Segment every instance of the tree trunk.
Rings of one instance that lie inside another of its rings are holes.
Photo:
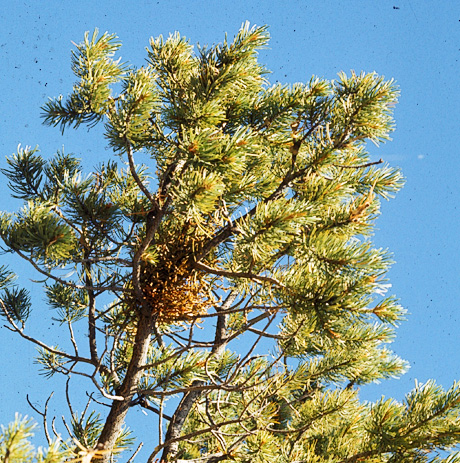
[[[114,446],[116,441],[119,436],[132,399],[138,389],[138,385],[143,373],[141,368],[146,362],[153,326],[154,316],[150,315],[140,315],[133,349],[133,353],[123,382],[117,391],[117,395],[123,397],[124,401],[113,401],[112,405],[99,439],[98,444],[101,448],[111,450]],[[106,463],[110,461],[110,452],[98,460],[98,462]]]
[[[179,441],[174,441],[168,444],[168,442],[179,437],[185,421],[193,405],[201,394],[201,391],[195,391],[191,391],[185,394],[176,410],[170,423],[165,438],[166,445],[162,453],[161,462],[176,462],[179,445]],[[203,384],[201,381],[197,381],[194,385],[195,386]]]

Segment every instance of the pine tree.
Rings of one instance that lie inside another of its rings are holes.
[[[28,291],[16,285],[13,272],[3,266],[0,271],[1,309],[10,329],[39,347],[38,360],[45,375],[86,376],[90,400],[82,412],[72,412],[66,423],[69,439],[51,438],[46,410],[35,410],[43,419],[50,451],[36,453],[28,442],[32,424],[19,418],[1,433],[1,461],[137,461],[134,439],[140,431],[125,428],[125,418],[133,407],[142,407],[158,428],[158,442],[148,450],[148,462],[297,462],[460,462],[454,450],[444,459],[436,452],[452,449],[460,439],[460,385],[445,391],[433,382],[418,384],[402,403],[384,399],[370,404],[359,398],[360,386],[403,374],[408,365],[386,347],[405,313],[393,296],[386,296],[386,273],[392,260],[387,251],[375,248],[370,240],[381,199],[389,199],[403,184],[402,174],[381,161],[371,161],[365,145],[369,141],[378,144],[387,140],[393,128],[392,109],[399,93],[394,83],[374,74],[341,74],[331,81],[314,77],[307,83],[269,85],[267,69],[258,62],[258,51],[268,43],[267,28],[244,25],[232,41],[195,50],[179,33],[150,40],[147,64],[137,69],[114,58],[120,46],[116,35],[89,33],[72,53],[72,70],[78,79],[70,95],[49,100],[43,108],[44,124],[65,129],[104,123],[105,136],[114,154],[86,176],[78,157],[62,151],[45,160],[36,148],[19,148],[4,170],[13,196],[25,202],[20,212],[0,214],[0,233],[7,250],[20,256],[41,274],[49,308],[68,335],[70,350],[28,335],[27,322],[32,305]]]

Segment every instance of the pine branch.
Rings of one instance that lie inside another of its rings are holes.
[[[94,362],[90,359],[84,357],[74,356],[66,353],[66,352],[55,349],[47,345],[41,341],[25,334],[22,329],[17,326],[7,310],[2,300],[0,300],[0,305],[2,308],[4,314],[11,326],[5,325],[3,326],[13,332],[17,333],[23,338],[35,344],[44,349],[48,352],[68,359],[69,360],[75,362],[80,362],[89,364],[94,365]]]
[[[68,287],[76,289],[90,290],[99,292],[99,294],[108,291],[119,292],[123,292],[124,288],[118,286],[112,285],[104,287],[105,286],[93,286],[81,285],[65,280],[50,273],[40,267],[33,259],[28,257],[23,253],[15,248],[14,252],[20,256],[23,259],[27,261],[41,274],[51,279]]]
[[[153,211],[154,214],[159,212],[160,208],[156,199],[152,195],[148,189],[143,183],[139,177],[137,173],[136,168],[134,163],[133,152],[133,148],[130,142],[125,138],[126,150],[131,174],[136,182],[140,189],[149,200],[152,205]]]
[[[284,285],[274,278],[261,275],[253,274],[249,272],[236,272],[228,271],[223,269],[219,269],[208,266],[201,262],[194,262],[194,267],[200,270],[206,271],[211,274],[223,276],[231,278],[242,278],[254,280],[271,283],[278,287],[285,288]]]

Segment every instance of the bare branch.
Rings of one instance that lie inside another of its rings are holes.
[[[56,431],[55,424],[55,420],[56,418],[54,417],[51,424],[52,424],[52,427],[53,433],[58,441],[62,441],[61,435]]]
[[[34,338],[25,334],[22,329],[17,326],[12,319],[4,306],[3,302],[0,301],[3,311],[8,319],[9,323],[13,326],[12,327],[5,325],[3,326],[11,331],[18,333],[22,337],[27,340],[41,347],[47,351],[54,354],[64,357],[72,361],[85,363],[93,365],[92,360],[83,357],[70,355],[63,351],[57,350]]]
[[[287,337],[285,336],[277,335],[264,332],[265,331],[258,330],[254,328],[248,328],[248,331],[250,331],[261,336],[274,339],[280,340],[287,339]]]
[[[199,458],[183,460],[184,459],[176,459],[177,463],[216,463],[230,458],[230,453],[216,453],[203,457],[199,457]]]
[[[39,340],[24,333],[22,328],[18,327],[6,309],[2,301],[0,299],[0,305],[9,323],[13,326],[4,325],[4,327],[19,334],[23,338],[39,346],[48,352],[65,358],[71,361],[75,364],[79,362],[89,364],[95,367],[95,370],[92,376],[82,373],[74,372],[74,373],[89,377],[92,379],[95,384],[99,387],[94,377],[94,375],[101,371],[108,375],[112,374],[102,362],[102,357],[95,362],[91,359],[90,359],[76,355],[72,355],[49,346]],[[61,368],[67,372],[63,374],[69,374],[72,369],[65,369],[62,364]],[[112,400],[120,400],[114,396],[109,396],[105,395],[106,398],[110,398]]]
[[[346,165],[334,164],[335,167],[346,169],[359,169],[369,167],[375,165],[381,164],[384,162],[383,159],[379,159],[379,160],[374,162],[370,162],[365,164],[355,166],[351,165]]]
[[[69,394],[69,387],[70,377],[68,377],[66,381],[66,385],[65,389],[66,399],[69,410],[71,414],[71,416],[76,416],[76,415],[73,410]]]
[[[169,421],[172,419],[170,415],[165,414],[155,407],[153,407],[145,396],[141,394],[140,393],[138,398],[132,401],[131,400],[130,406],[134,406],[138,405],[144,408],[157,414],[159,416],[161,412],[161,417]]]
[[[14,252],[18,254],[22,258],[27,261],[41,274],[51,279],[68,287],[75,288],[75,289],[92,290],[97,291],[101,293],[107,291],[123,291],[124,289],[123,287],[113,286],[109,286],[105,287],[95,286],[89,287],[85,285],[81,285],[74,283],[68,281],[58,277],[44,270],[40,267],[34,261],[19,250],[15,249]]]
[[[244,278],[253,280],[257,280],[263,282],[268,282],[273,284],[279,287],[286,288],[283,284],[274,278],[255,274],[248,272],[234,272],[221,269],[214,268],[200,262],[194,262],[194,267],[212,274],[233,278]]]
[[[74,348],[75,356],[79,357],[78,350],[78,346],[75,339],[71,321],[69,319],[68,321],[68,325],[70,336],[71,341]]]
[[[140,189],[145,195],[149,200],[153,207],[155,211],[159,211],[160,208],[157,201],[146,187],[142,182],[137,173],[136,168],[134,162],[133,152],[133,148],[130,142],[125,138],[125,143],[128,160],[131,174],[136,182]]]
[[[49,402],[54,393],[54,390],[49,396],[46,401],[45,404],[44,411],[42,412],[35,407],[31,402],[29,399],[29,395],[27,393],[26,398],[26,399],[30,407],[37,413],[42,416],[43,420],[43,424],[45,436],[47,441],[48,445],[51,445],[52,440],[51,440],[48,429],[47,415],[48,407]]]
[[[109,262],[113,261],[113,262],[118,264],[122,264],[128,267],[132,266],[132,262],[128,260],[113,256],[106,256],[104,257],[83,258],[81,259],[73,259],[72,262],[77,263],[93,263],[91,264],[102,262]]]
[[[159,443],[162,444],[163,442],[163,411],[164,401],[164,397],[161,397],[160,400],[160,404],[158,416],[159,418],[158,430],[159,434]]]
[[[89,398],[90,399],[96,403],[105,407],[110,407],[110,405],[103,402],[99,401],[93,397],[93,393],[90,394],[89,395],[87,391],[86,394]]]
[[[134,453],[133,454],[127,461],[126,463],[131,463],[135,460],[134,459],[143,446],[143,442],[141,442]]]

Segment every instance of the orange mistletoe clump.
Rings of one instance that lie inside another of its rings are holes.
[[[144,296],[152,309],[158,314],[157,322],[168,324],[180,321],[189,320],[205,313],[210,305],[210,298],[207,290],[208,285],[203,276],[190,267],[186,258],[186,243],[176,244],[172,248],[164,244],[157,246],[159,253],[157,262],[144,261],[142,264],[140,281]]]

